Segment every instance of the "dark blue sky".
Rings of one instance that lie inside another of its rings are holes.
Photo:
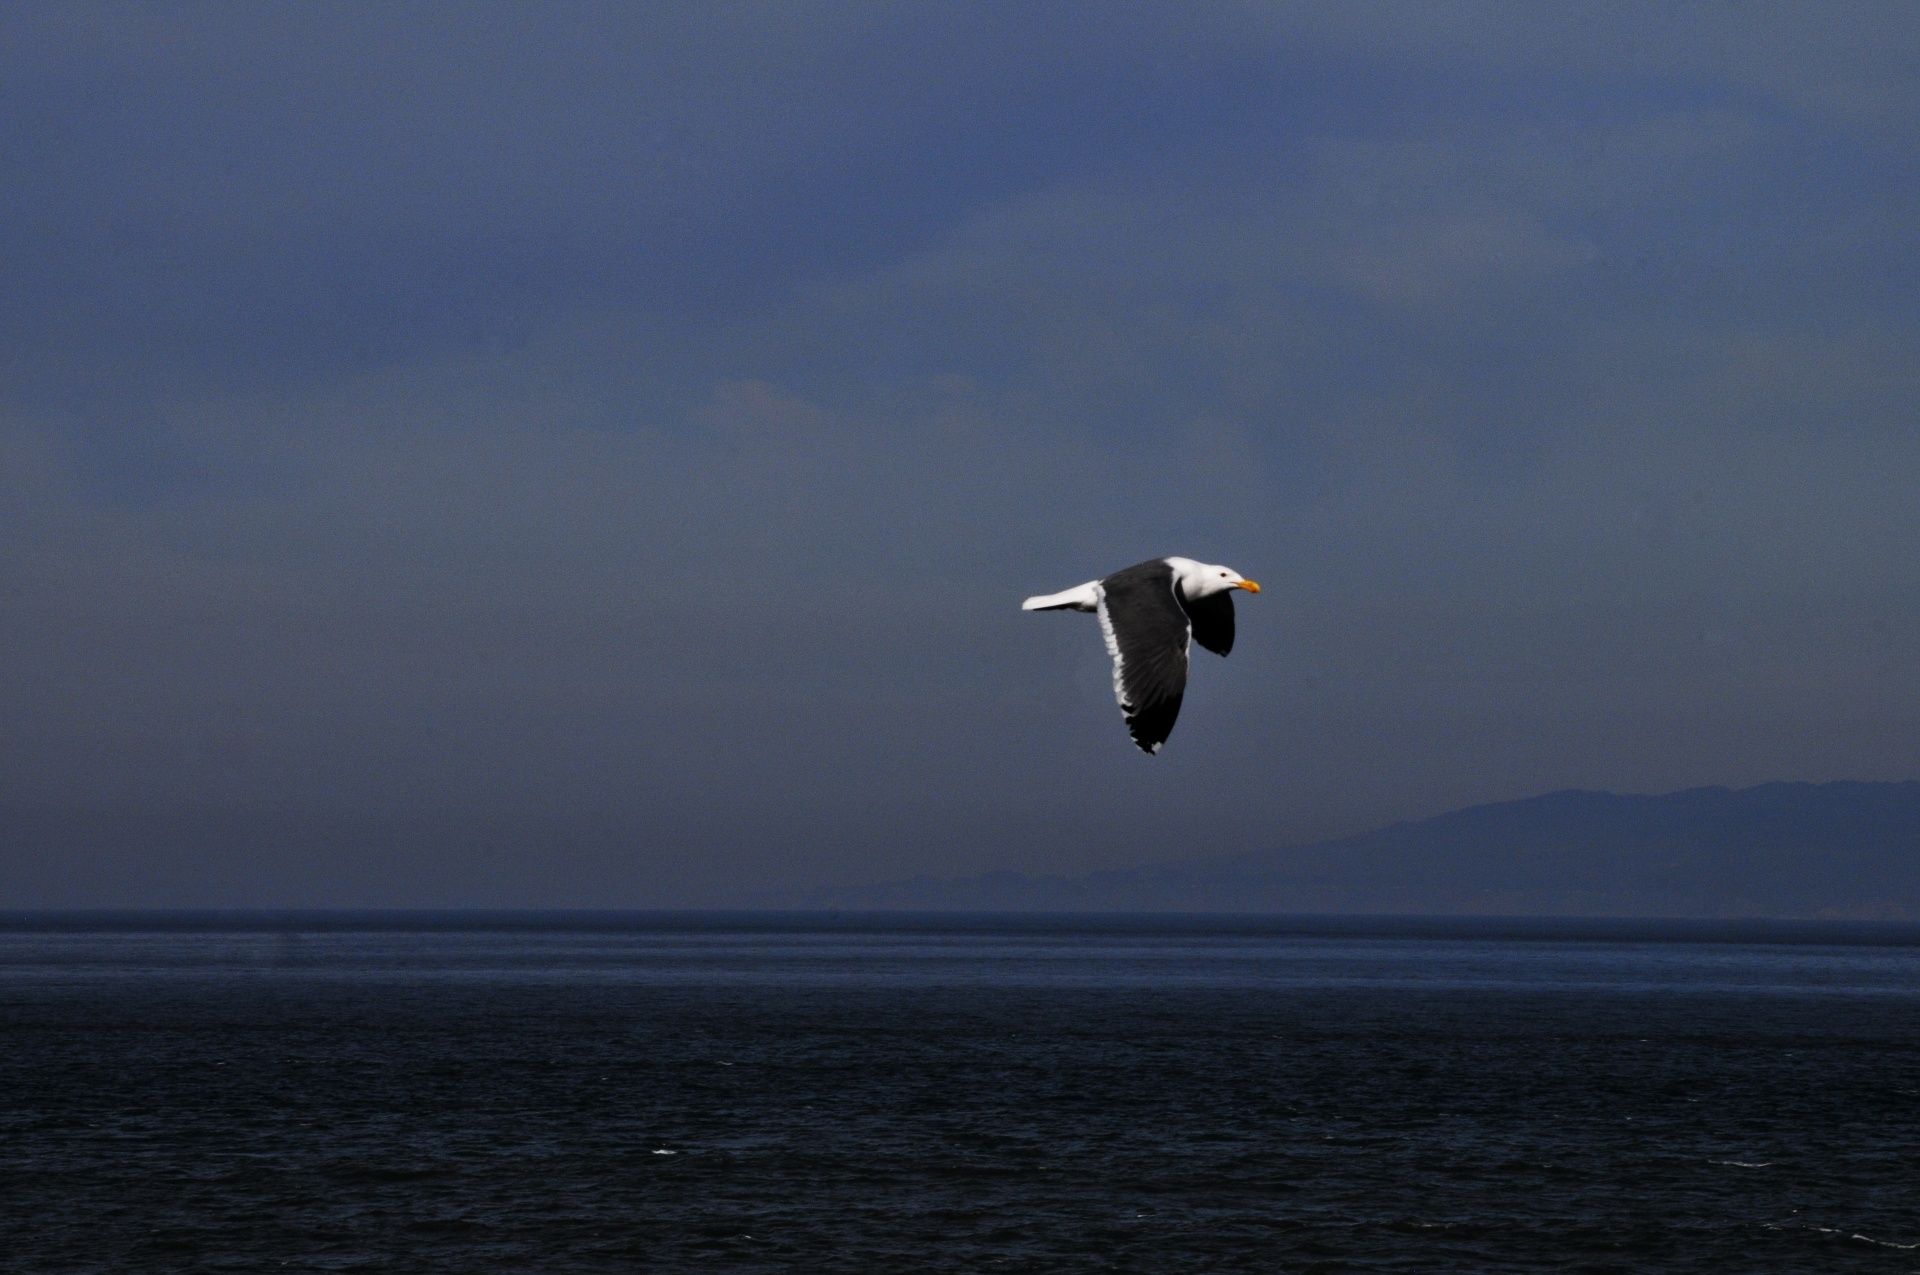
[[[999,868],[1057,872],[1253,849],[1566,786],[1636,789],[1920,774],[1920,10],[1897,4],[1539,4],[197,6],[12,5],[0,11],[0,706],[0,803],[111,809],[131,803],[375,819],[595,822],[615,848],[570,858],[532,838],[473,869],[453,841],[393,844],[374,877],[253,858],[243,885],[191,856],[11,886],[18,902],[634,904],[725,901],[742,891]],[[1159,759],[1126,743],[1090,619],[1020,614],[1017,602],[1164,552],[1224,562],[1260,580],[1230,662],[1200,655],[1182,723]]]

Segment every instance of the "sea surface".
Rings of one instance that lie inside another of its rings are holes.
[[[1920,929],[1899,926],[1173,918],[701,915],[0,915],[0,1269],[24,1272],[395,1271],[1265,1271],[1902,1272],[1920,1269]]]

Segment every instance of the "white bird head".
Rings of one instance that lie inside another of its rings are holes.
[[[1253,593],[1259,593],[1261,589],[1259,584],[1222,565],[1201,563],[1195,560],[1181,557],[1172,557],[1165,560],[1173,567],[1182,594],[1190,599],[1202,598],[1234,589],[1240,589]]]

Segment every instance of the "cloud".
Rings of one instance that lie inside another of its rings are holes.
[[[1744,37],[1727,10],[1458,5],[1429,10],[1279,5],[1173,20],[1168,10],[647,9],[433,10],[155,13],[16,7],[1,22],[0,157],[25,176],[0,197],[0,266],[24,282],[0,308],[0,580],[8,721],[0,796],[372,811],[596,812],[666,829],[693,860],[676,890],[1010,866],[1068,870],[1294,840],[1542,788],[1905,776],[1912,768],[1916,444],[1910,88],[1889,9],[1751,13]],[[1090,628],[1014,610],[1018,597],[1168,551],[1224,560],[1263,580],[1233,661],[1202,663],[1176,748],[1145,771],[1075,678],[1100,660]],[[630,902],[667,877],[636,859]]]

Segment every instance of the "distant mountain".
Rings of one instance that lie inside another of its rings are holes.
[[[1836,917],[1920,921],[1920,782],[1836,784],[1775,783],[1739,790],[1708,786],[1654,797],[1574,790],[1470,808],[1332,841],[1182,864],[1072,876],[1029,876],[1008,872],[951,880],[921,878],[811,895],[808,905],[874,909],[1208,911],[1318,913],[1719,917]]]

